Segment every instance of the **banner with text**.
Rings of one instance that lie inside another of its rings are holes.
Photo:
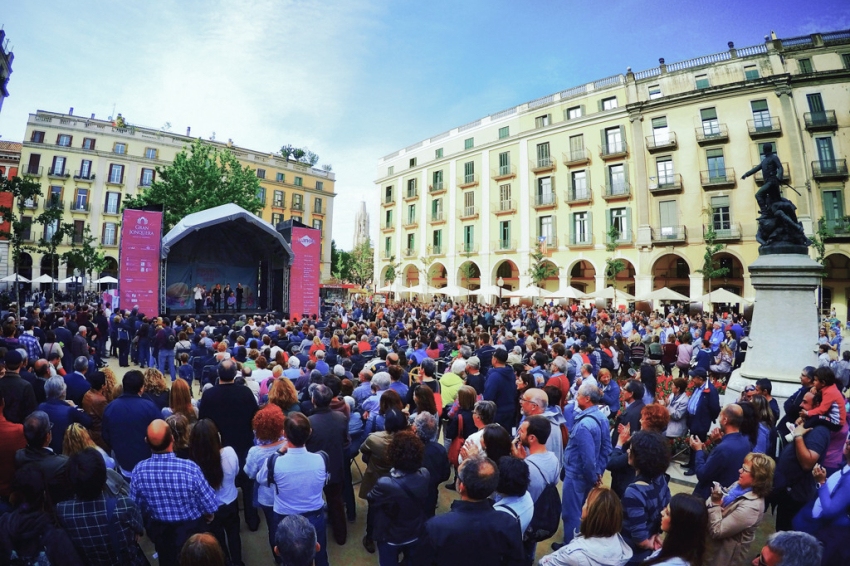
[[[159,284],[160,256],[162,237],[162,213],[148,211],[125,209],[123,213],[121,234],[119,284],[119,300],[122,308],[131,309],[138,306],[140,312],[150,315],[158,315],[160,310],[159,299]]]
[[[320,307],[320,298],[319,294],[320,274],[321,238],[319,230],[309,228],[293,227],[291,246],[294,256],[294,261],[290,273],[290,310],[291,316],[296,316],[300,318],[305,315],[318,314]]]

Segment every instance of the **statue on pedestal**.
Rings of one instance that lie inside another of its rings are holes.
[[[764,182],[755,196],[759,206],[758,228],[756,239],[760,243],[759,254],[764,255],[786,253],[808,254],[808,246],[812,243],[805,235],[802,225],[796,218],[796,207],[792,202],[781,195],[780,186],[783,180],[783,168],[770,143],[765,143],[764,148],[764,157],[760,163],[742,176],[743,180],[761,170]]]

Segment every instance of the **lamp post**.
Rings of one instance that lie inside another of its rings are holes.
[[[499,287],[499,305],[501,308],[502,300],[502,290],[504,283],[504,279],[500,276],[497,280],[497,284]]]

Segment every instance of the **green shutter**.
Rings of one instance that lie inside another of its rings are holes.
[[[590,243],[591,242],[593,241],[592,220],[592,212],[588,210],[587,215],[587,232]]]
[[[703,121],[708,120],[717,119],[716,109],[714,107],[700,110],[701,118]]]
[[[708,149],[706,152],[706,157],[709,158],[714,158],[723,157],[723,150],[721,149]]]
[[[627,147],[626,138],[625,126],[621,125],[620,127],[619,125],[620,133],[620,139],[622,146],[623,150]]]
[[[653,118],[652,121],[652,127],[653,129],[667,127],[667,121],[666,117],[661,117],[657,118]]]
[[[603,111],[603,102],[601,99],[597,101],[598,109],[599,112]]]
[[[768,105],[766,100],[756,100],[751,102],[752,112],[763,111],[768,111]]]
[[[608,235],[611,229],[613,222],[613,212],[609,209],[606,214],[606,222],[605,241],[610,244],[610,239]]]
[[[626,229],[627,227],[626,234],[621,236],[624,241],[632,242],[633,227],[632,224],[631,207],[626,208],[626,209]]]
[[[630,193],[632,192],[629,183],[629,166],[628,162],[624,162],[623,164],[624,180],[626,191]]]

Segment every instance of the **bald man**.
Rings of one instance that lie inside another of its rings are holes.
[[[740,433],[744,415],[741,406],[737,404],[731,404],[724,407],[719,417],[720,430],[720,441],[706,458],[703,442],[697,436],[691,436],[690,445],[695,452],[695,464],[698,483],[692,494],[705,500],[710,496],[712,484],[716,481],[723,487],[728,487],[738,480],[739,470],[747,454],[754,448],[749,439]],[[717,435],[716,431],[713,436]]]
[[[174,455],[171,429],[164,420],[156,419],[147,426],[146,441],[152,452],[151,457],[138,463],[134,470],[130,487],[130,495],[143,514],[148,535],[153,540],[162,566],[177,566],[179,553],[184,543],[191,535],[209,530],[208,525],[219,505],[215,494],[197,464],[190,460],[179,459]]]

